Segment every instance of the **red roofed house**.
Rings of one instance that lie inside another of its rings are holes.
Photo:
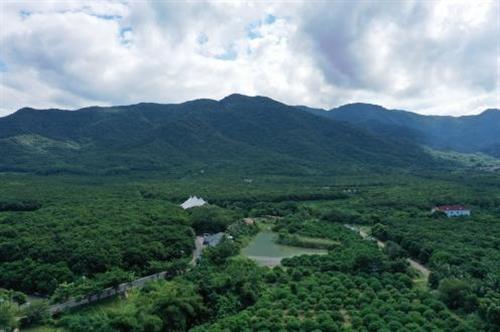
[[[437,206],[432,209],[433,213],[437,211],[443,212],[444,213],[449,217],[466,216],[470,216],[470,209],[466,209],[464,206],[460,205],[444,205],[440,206]]]

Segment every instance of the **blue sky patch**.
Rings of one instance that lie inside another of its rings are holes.
[[[118,15],[111,15],[93,14],[88,14],[90,15],[101,19],[108,20],[118,20],[122,18],[122,16]]]
[[[265,19],[264,22],[267,24],[272,24],[276,21],[276,17],[274,15],[268,14]]]
[[[131,41],[129,37],[126,35],[128,32],[132,32],[134,30],[130,27],[125,27],[120,29],[119,36],[120,42],[121,44],[126,46],[130,45]]]
[[[262,37],[262,35],[259,31],[259,28],[263,26],[264,25],[271,25],[275,23],[277,19],[277,17],[271,14],[269,14],[264,17],[264,19],[260,19],[251,23],[247,25],[246,30],[247,37],[250,39],[256,39]]]
[[[204,33],[202,33],[198,35],[197,40],[198,44],[201,45],[205,44],[207,43],[209,39],[207,35]]]
[[[126,28],[121,28],[120,31],[120,37],[124,38],[126,33],[129,32],[131,32],[133,29],[130,27],[124,27]]]
[[[32,12],[25,10],[20,10],[19,15],[22,16],[20,17],[24,19],[29,17],[30,15],[31,17]]]
[[[251,39],[256,39],[262,37],[261,33],[258,30],[262,24],[260,20],[250,23],[246,28],[246,33],[248,38]]]
[[[237,53],[233,46],[229,47],[231,48],[226,49],[226,50],[224,53],[216,55],[215,57],[216,59],[229,61],[234,60],[237,58]]]
[[[0,72],[6,72],[7,70],[7,66],[5,62],[0,58]]]

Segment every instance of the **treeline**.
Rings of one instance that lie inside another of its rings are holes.
[[[41,203],[31,200],[20,200],[22,201],[14,200],[9,201],[1,200],[0,201],[0,212],[11,211],[34,211],[42,207]]]
[[[189,213],[191,224],[196,233],[197,234],[222,232],[233,222],[243,217],[243,213],[233,210],[229,210],[213,205],[207,205],[189,209]]]
[[[267,195],[265,194],[257,196],[242,197],[228,198],[215,198],[210,200],[216,204],[222,206],[230,205],[235,203],[239,203],[248,204],[265,202],[274,203],[285,202],[290,201],[294,202],[303,201],[328,200],[332,200],[345,199],[350,196],[340,191],[336,192],[328,192],[324,193],[318,192],[314,193],[295,193],[285,194]]]

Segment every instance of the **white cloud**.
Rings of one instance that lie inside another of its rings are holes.
[[[176,102],[205,97],[217,99],[234,92],[266,95],[284,102],[329,108],[344,103],[358,101],[377,103],[385,106],[435,114],[464,114],[477,113],[488,107],[500,107],[499,62],[500,9],[497,1],[383,2],[306,2],[302,3],[262,2],[184,2],[33,1],[29,2],[2,2],[0,38],[0,117],[25,106],[38,107],[76,108],[95,104],[105,105],[144,102]]]

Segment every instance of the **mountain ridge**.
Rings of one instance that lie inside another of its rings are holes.
[[[175,103],[142,102],[112,106],[108,106],[92,105],[74,109],[50,108],[45,109],[41,108],[28,107],[23,107],[10,114],[4,116],[0,116],[0,119],[3,118],[9,117],[19,112],[30,111],[58,111],[73,112],[97,110],[111,110],[139,106],[149,106],[153,105],[158,106],[168,106],[190,104],[194,102],[207,102],[216,103],[237,98],[246,98],[251,99],[255,98],[265,100],[279,104],[288,106],[303,110],[308,110],[311,112],[319,111],[327,113],[337,111],[346,108],[362,106],[366,106],[390,112],[396,112],[409,114],[423,117],[442,118],[469,118],[480,116],[485,114],[500,112],[500,108],[487,108],[477,114],[461,115],[456,116],[452,115],[445,115],[423,114],[408,110],[387,108],[381,105],[371,103],[357,102],[348,103],[328,109],[324,108],[312,107],[305,105],[289,105],[266,96],[257,95],[253,96],[250,96],[238,93],[234,93],[218,100],[209,98],[199,98],[187,101]]]
[[[415,144],[409,143],[402,146],[396,140],[381,137],[338,121],[328,121],[266,97],[251,97],[235,94],[219,100],[199,99],[178,104],[161,104],[147,103],[103,108],[91,107],[76,112],[56,110],[40,111],[24,109],[0,120],[0,152],[9,157],[0,160],[0,169],[17,169],[27,171],[81,170],[123,169],[191,172],[197,169],[231,169],[243,172],[250,172],[279,174],[283,172],[298,174],[348,172],[375,170],[382,171],[388,167],[410,169],[432,164],[434,160]],[[79,149],[64,149],[71,146]],[[23,135],[24,139],[15,139]]]
[[[378,105],[358,103],[344,105],[325,112],[314,112],[315,115],[322,116],[334,120],[346,122],[370,132],[385,135],[398,135],[402,138],[440,150],[448,150],[465,153],[483,152],[495,157],[500,157],[500,133],[500,110],[490,108],[477,115],[466,115],[457,117],[449,116],[424,115],[402,110],[390,110]]]

